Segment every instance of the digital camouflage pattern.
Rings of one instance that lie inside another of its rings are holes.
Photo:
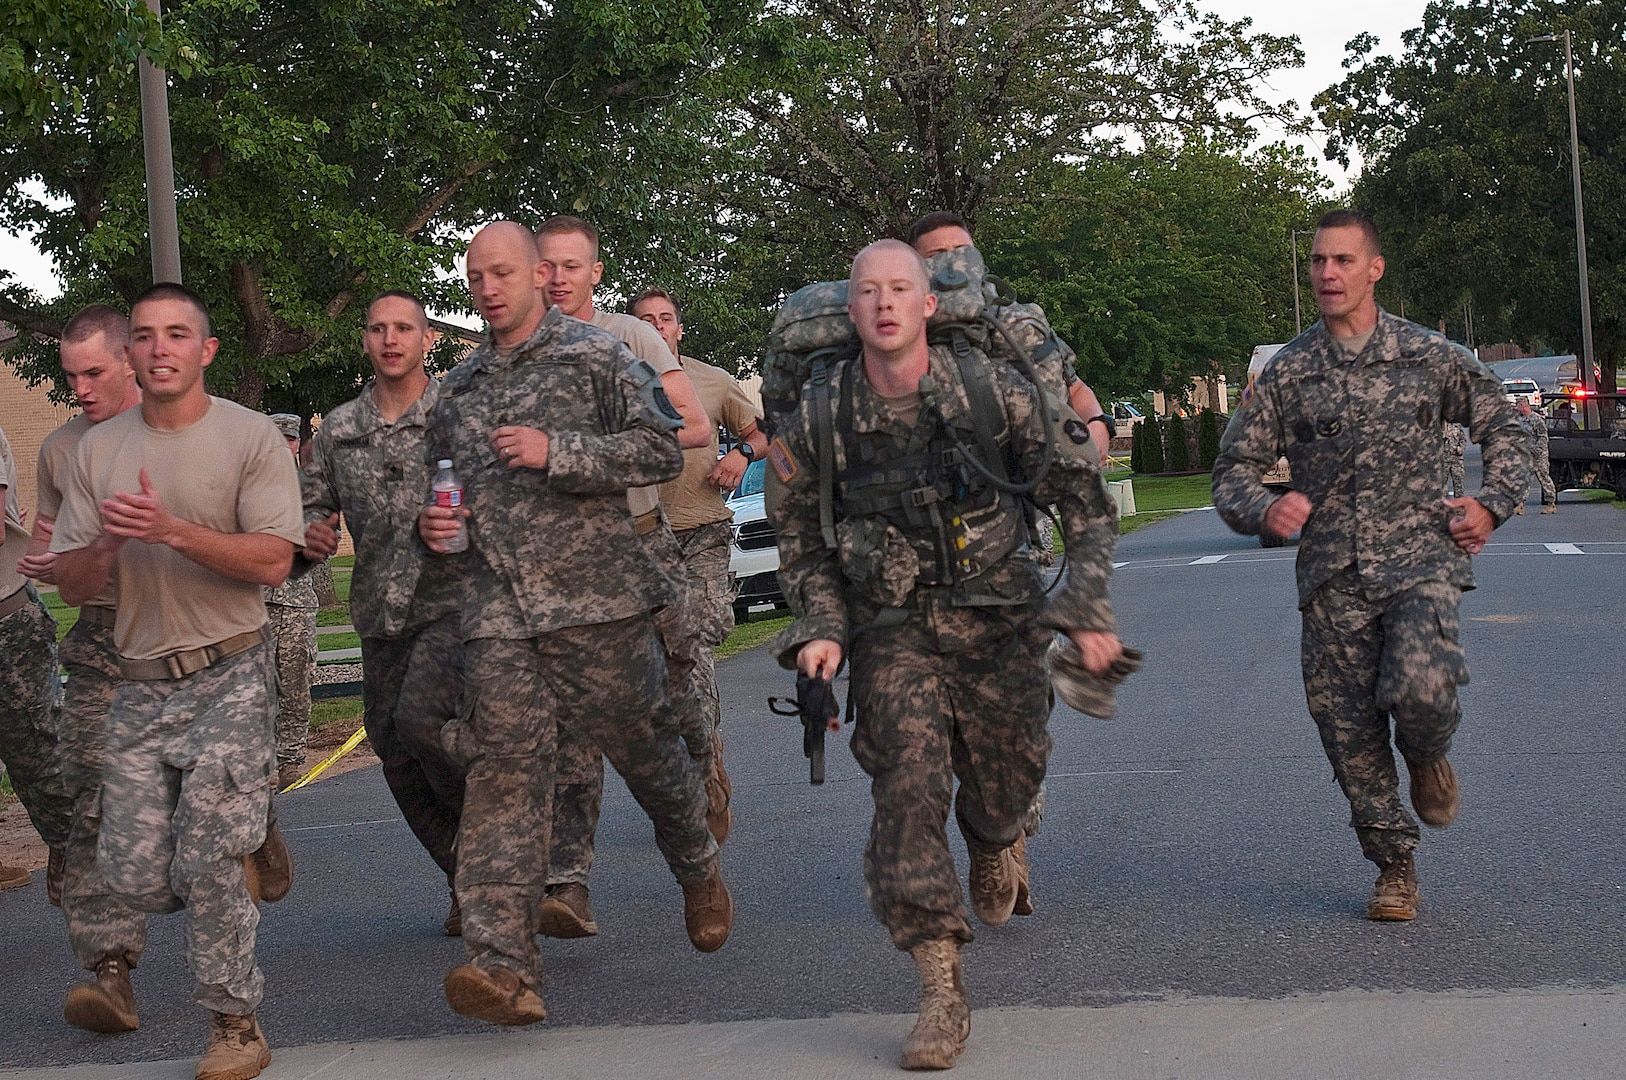
[[[1465,493],[1465,469],[1464,456],[1467,432],[1463,425],[1449,421],[1442,426],[1443,449],[1445,466],[1445,486],[1446,494],[1451,497],[1462,497]]]
[[[1226,428],[1212,474],[1216,510],[1233,529],[1248,536],[1260,533],[1268,507],[1278,497],[1260,481],[1282,454],[1289,458],[1294,485],[1316,508],[1303,530],[1296,563],[1300,607],[1333,575],[1353,565],[1366,594],[1376,600],[1429,580],[1473,587],[1470,559],[1449,536],[1450,510],[1442,503],[1443,451],[1441,422],[1464,423],[1483,452],[1483,480],[1477,499],[1499,524],[1512,514],[1525,484],[1525,461],[1513,412],[1496,377],[1469,352],[1435,332],[1381,311],[1374,333],[1359,356],[1351,358],[1319,322],[1284,347],[1259,374]]]
[[[1381,866],[1415,849],[1419,840],[1419,826],[1400,798],[1394,754],[1391,750],[1389,716],[1393,715],[1393,742],[1405,759],[1420,766],[1446,755],[1460,718],[1457,687],[1468,682],[1468,671],[1458,639],[1460,587],[1448,582],[1422,582],[1378,601],[1368,599],[1357,576],[1346,571],[1324,582],[1303,610],[1301,656],[1307,701],[1338,783],[1351,804],[1352,823],[1366,858]]]
[[[72,804],[63,774],[58,731],[58,711],[61,695],[54,621],[31,582],[22,585],[29,602],[0,621],[0,757],[16,793],[39,834],[49,847],[60,851],[69,839]]]
[[[674,534],[682,554],[691,599],[691,619],[700,645],[692,678],[694,695],[700,707],[703,731],[714,732],[720,727],[720,700],[715,678],[716,648],[724,642],[734,626],[733,605],[735,591],[729,580],[730,547],[728,522],[719,522]]]
[[[637,539],[625,497],[626,489],[663,483],[681,472],[682,455],[674,434],[682,419],[660,393],[658,376],[610,334],[551,309],[535,333],[506,357],[485,343],[446,376],[427,428],[425,461],[450,458],[463,482],[472,550],[459,557],[465,638],[523,639],[558,629],[645,614],[672,600],[670,585]],[[500,460],[489,439],[496,428],[510,424],[534,427],[549,434],[549,462],[544,470],[512,469]]]
[[[255,1012],[263,993],[263,978],[253,956],[259,914],[246,888],[242,859],[265,841],[274,778],[276,675],[272,648],[262,644],[179,680],[121,681],[109,713],[105,748],[101,831],[96,858],[110,888],[136,910],[157,913],[186,909],[186,958],[196,984],[195,1002],[215,1012],[240,1015]]]
[[[362,638],[364,727],[392,794],[412,832],[452,883],[456,867],[456,842],[464,798],[465,774],[462,766],[449,755],[442,740],[443,727],[455,720],[461,707],[464,685],[463,649],[460,615],[453,611],[427,623],[409,618],[412,628],[396,637]],[[432,566],[425,575],[439,573]]]
[[[1549,455],[1549,434],[1543,414],[1533,409],[1528,415],[1515,413],[1515,418],[1524,437],[1531,482],[1539,484],[1541,493],[1541,503],[1545,505],[1556,505],[1556,489],[1551,477]],[[1526,483],[1519,501],[1521,505],[1528,494],[1530,484]]]
[[[1068,575],[1047,602],[1031,550],[1008,540],[1021,534],[1020,510],[1004,499],[968,525],[967,549],[1008,552],[969,580],[946,586],[922,585],[932,529],[877,528],[874,517],[842,517],[839,551],[825,548],[820,524],[814,411],[806,397],[768,456],[775,467],[768,502],[781,545],[780,579],[795,620],[773,643],[781,665],[793,669],[802,644],[818,638],[840,642],[852,666],[851,691],[857,717],[852,743],[856,759],[871,777],[875,811],[864,867],[874,910],[900,949],[939,937],[971,938],[946,836],[946,821],[955,777],[961,781],[955,807],[960,829],[973,849],[1000,850],[1020,837],[1043,780],[1048,752],[1049,690],[1041,662],[1052,628],[1111,631],[1115,625],[1107,592],[1117,521],[1086,432],[1059,434],[1053,462],[1036,498],[1060,508],[1070,558]],[[901,460],[933,439],[938,423],[969,428],[970,402],[956,363],[945,349],[933,346],[915,427],[908,426],[874,393],[856,360],[834,370],[832,399],[841,402],[851,379],[851,429],[838,431],[834,451],[838,474],[849,468],[849,445],[867,433],[878,437],[880,461]],[[972,359],[992,373],[1008,435],[1008,458],[1031,476],[1045,448],[1039,392],[1009,369],[977,355]]]
[[[440,397],[440,383],[432,379],[419,400],[392,424],[378,411],[370,380],[356,397],[332,410],[315,434],[311,464],[302,473],[302,497],[307,522],[319,521],[341,511],[356,552],[349,605],[352,624],[362,638],[392,638],[458,609],[455,576],[439,561],[440,573],[423,574],[431,558],[417,533],[416,519],[429,496],[435,465],[424,456],[428,414]]]
[[[278,766],[297,765],[302,761],[308,739],[312,704],[311,685],[318,652],[317,613],[314,590],[305,576],[273,590],[267,590],[266,599],[268,623],[273,635],[279,692],[279,708],[276,732],[276,757]],[[285,596],[298,584],[304,588],[292,593],[298,603],[286,604],[272,597],[274,593]]]
[[[73,804],[72,826],[65,854],[62,904],[71,946],[81,967],[91,970],[105,956],[121,957],[133,967],[138,963],[146,942],[146,917],[115,894],[107,884],[96,857],[100,830],[106,720],[121,677],[111,623],[103,627],[84,617],[84,608],[79,619],[59,644],[60,661],[67,674],[61,717],[61,745],[64,779]]]
[[[654,825],[656,842],[678,882],[691,885],[715,871],[718,851],[706,827],[706,803],[700,772],[684,748],[665,702],[661,647],[648,615],[606,623],[569,627],[523,640],[477,639],[468,643],[465,656],[473,697],[463,717],[446,730],[447,748],[468,767],[468,778],[458,851],[456,889],[463,916],[463,938],[470,961],[480,967],[508,966],[533,988],[540,984],[540,960],[535,941],[536,913],[545,889],[552,832],[556,762],[575,748],[590,747],[608,757]]]

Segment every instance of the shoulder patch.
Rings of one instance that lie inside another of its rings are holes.
[[[776,438],[768,444],[766,455],[780,481],[787,484],[799,473],[799,467],[782,438]]]
[[[1247,405],[1252,399],[1254,395],[1254,384],[1255,380],[1250,379],[1243,389],[1239,397],[1238,407]]]
[[[656,407],[668,418],[681,422],[683,419],[682,415],[672,402],[664,388],[657,383],[651,392]]]

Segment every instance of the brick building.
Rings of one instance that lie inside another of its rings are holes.
[[[14,453],[18,474],[18,494],[21,505],[28,513],[27,522],[32,526],[36,495],[36,471],[39,448],[45,437],[76,414],[77,409],[50,401],[48,383],[30,388],[7,360],[0,360],[0,430],[4,431]],[[0,356],[4,355],[17,337],[17,332],[9,326],[0,323]]]

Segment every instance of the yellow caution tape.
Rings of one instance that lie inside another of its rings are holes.
[[[344,756],[356,748],[366,736],[364,726],[357,729],[347,741],[332,754],[283,791],[283,793],[304,787],[312,782]]]

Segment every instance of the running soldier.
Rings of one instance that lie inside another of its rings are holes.
[[[686,929],[695,948],[711,952],[726,941],[734,911],[706,825],[704,789],[664,701],[661,648],[649,613],[670,599],[669,584],[638,538],[626,501],[626,484],[658,484],[679,474],[682,457],[674,433],[681,421],[652,370],[638,364],[615,338],[545,306],[542,290],[550,274],[529,231],[510,221],[482,228],[468,247],[466,270],[474,303],[491,328],[491,338],[446,377],[426,432],[426,460],[452,459],[463,482],[463,507],[428,506],[419,516],[420,535],[438,553],[466,526],[469,548],[457,556],[469,703],[444,735],[447,747],[468,768],[455,878],[468,961],[446,974],[447,1002],[459,1013],[501,1025],[544,1020],[536,930],[547,876],[558,742],[567,727],[608,756],[654,824],[658,845],[684,892]]]
[[[1461,591],[1474,586],[1469,556],[1482,550],[1492,531],[1512,514],[1525,483],[1520,434],[1499,382],[1482,363],[1444,336],[1380,310],[1373,295],[1385,269],[1377,229],[1365,214],[1339,209],[1320,219],[1312,247],[1311,272],[1321,319],[1278,353],[1242,399],[1225,433],[1213,472],[1215,508],[1235,531],[1285,538],[1302,529],[1297,569],[1305,695],[1336,778],[1349,802],[1362,853],[1380,869],[1366,913],[1374,921],[1415,919],[1419,895],[1413,855],[1421,833],[1400,799],[1391,735],[1411,774],[1411,803],[1424,824],[1443,829],[1455,820],[1461,803],[1458,781],[1446,756],[1460,718],[1457,687],[1469,679],[1458,635]],[[1483,484],[1477,497],[1441,498],[1441,422],[1465,423],[1484,454]],[[1261,479],[1285,453],[1297,489],[1277,497]]]
[[[206,392],[202,376],[218,348],[202,301],[179,285],[159,283],[132,305],[130,358],[143,391],[142,405],[97,425],[80,439],[51,542],[62,600],[79,605],[115,583],[118,603],[114,634],[122,677],[107,718],[98,863],[109,887],[132,907],[148,912],[186,911],[186,954],[196,985],[195,999],[211,1016],[209,1046],[197,1069],[198,1080],[246,1080],[260,1073],[272,1056],[255,1014],[264,988],[253,950],[258,919],[254,852],[267,843],[275,765],[276,674],[261,588],[282,583],[304,534],[294,462],[269,419]]]
[[[1442,434],[1446,481],[1445,488],[1447,497],[1461,497],[1465,495],[1465,469],[1464,456],[1467,437],[1467,432],[1463,425],[1453,422],[1447,422],[1442,425]]]
[[[457,832],[464,798],[464,771],[443,748],[440,731],[458,715],[463,684],[462,639],[455,580],[445,560],[428,558],[416,535],[416,520],[434,478],[423,451],[428,415],[439,398],[440,384],[428,376],[423,363],[435,340],[421,301],[410,293],[389,291],[374,299],[367,310],[362,343],[375,375],[357,397],[331,411],[315,434],[312,462],[302,475],[307,530],[304,557],[326,559],[338,550],[340,513],[352,533],[356,556],[350,599],[351,619],[362,642],[364,725],[391,791],[410,828],[452,885],[455,881]],[[451,937],[461,934],[461,917],[454,892],[444,927]]]
[[[660,375],[661,384],[685,421],[677,439],[685,450],[714,441],[714,430],[675,354],[649,325],[627,314],[602,310],[594,305],[594,294],[603,274],[597,229],[580,218],[563,215],[546,220],[536,233],[540,255],[551,268],[546,290],[546,302],[615,336],[640,361]],[[540,925],[545,936],[572,938],[596,935],[598,929],[590,905],[588,887],[603,788],[603,755],[568,726],[561,731],[556,777],[552,861]],[[658,485],[629,489],[628,502],[639,535],[671,585],[673,599],[654,616],[665,657],[667,696],[688,747],[706,777],[711,774],[711,744],[693,674],[709,650],[703,643],[682,564],[682,555],[661,505]]]
[[[263,591],[274,642],[279,685],[279,708],[276,735],[277,789],[284,790],[302,778],[305,749],[308,741],[312,703],[311,684],[318,651],[317,622],[319,603],[311,574],[302,567],[303,572],[291,576],[283,585]],[[301,417],[286,412],[270,416],[298,463],[301,444]]]
[[[0,760],[34,826],[49,851],[48,890],[55,901],[59,871],[71,830],[72,802],[65,781],[58,739],[57,712],[61,697],[55,624],[32,582],[25,577],[20,564],[29,550],[30,537],[17,494],[17,473],[9,442],[0,430],[0,498],[3,502],[3,544],[0,548],[0,662]],[[0,865],[0,890],[26,886],[32,876],[28,868]]]
[[[738,486],[750,464],[766,451],[767,437],[757,427],[763,411],[729,372],[678,352],[684,331],[681,308],[673,294],[655,287],[636,295],[628,310],[655,328],[694,386],[707,416],[715,422],[705,447],[685,450],[683,475],[659,489],[681,554],[691,601],[691,616],[699,641],[690,692],[701,707],[703,723],[711,738],[712,750],[707,780],[708,826],[720,844],[732,830],[731,786],[723,759],[720,704],[715,678],[715,648],[723,643],[734,623],[729,573],[731,512],[725,502],[726,494]],[[737,445],[721,457],[716,424],[727,430]]]
[[[1070,558],[1068,577],[1047,602],[1037,566],[1027,551],[1020,506],[970,468],[945,470],[991,403],[1008,431],[1003,468],[1035,476],[1047,451],[1040,392],[1008,367],[973,352],[961,363],[947,346],[927,346],[926,319],[937,308],[922,258],[899,240],[882,240],[862,250],[852,266],[848,310],[863,345],[861,358],[835,366],[827,382],[834,411],[835,551],[826,547],[821,526],[819,420],[809,394],[766,450],[777,481],[768,501],[779,536],[782,580],[796,621],[774,642],[780,663],[812,677],[832,678],[850,655],[854,755],[871,780],[875,812],[863,866],[872,908],[897,946],[915,959],[923,988],[920,1015],[903,1048],[904,1069],[950,1068],[969,1036],[970,1010],[961,972],[961,947],[973,939],[945,830],[951,803],[969,851],[972,908],[991,927],[1006,923],[1027,886],[1023,824],[1043,779],[1051,744],[1045,654],[1057,630],[1073,641],[1090,671],[1103,674],[1121,654],[1107,592],[1117,524],[1087,431],[1077,423],[1049,449],[1053,457],[1035,498],[1060,506]],[[973,401],[975,385],[998,401]]]
[[[95,853],[101,826],[101,786],[106,718],[120,678],[114,635],[116,592],[111,584],[79,606],[78,619],[59,644],[60,659],[67,674],[60,725],[63,774],[74,810],[66,852],[62,902],[70,944],[81,967],[95,974],[95,980],[71,988],[62,1010],[68,1024],[104,1034],[131,1031],[140,1026],[129,974],[138,964],[146,942],[146,916],[115,894],[104,878]],[[111,306],[95,305],[80,311],[64,327],[60,341],[60,365],[81,412],[48,436],[40,447],[37,472],[39,501],[30,549],[19,570],[42,584],[55,584],[56,557],[48,549],[80,441],[94,426],[140,405],[141,393],[127,355],[129,320]]]
[[[1549,455],[1549,434],[1543,414],[1533,409],[1527,398],[1521,398],[1515,406],[1517,423],[1524,437],[1529,466],[1530,480],[1539,484],[1541,493],[1541,514],[1556,514],[1556,489],[1551,477]],[[1520,497],[1515,513],[1525,514],[1524,502],[1530,485],[1528,483]]]

